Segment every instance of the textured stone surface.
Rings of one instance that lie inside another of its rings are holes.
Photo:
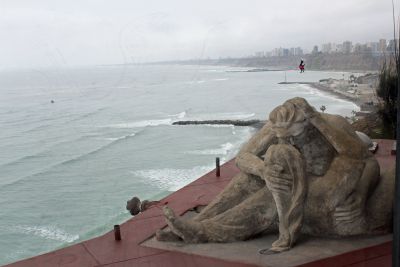
[[[235,176],[226,188],[195,218],[188,220],[177,217],[171,209],[164,207],[164,213],[171,232],[160,231],[156,234],[160,241],[179,238],[188,243],[217,242],[229,242],[248,239],[256,235],[271,233],[278,233],[279,237],[271,246],[272,251],[279,252],[287,250],[294,246],[301,233],[317,236],[346,237],[356,235],[387,233],[390,229],[394,177],[393,172],[387,171],[380,176],[380,170],[377,161],[346,120],[342,117],[318,112],[302,98],[293,98],[273,110],[269,117],[269,122],[244,145],[237,156],[236,162],[241,172]]]
[[[142,246],[183,253],[191,255],[196,255],[241,262],[258,266],[271,267],[308,266],[330,266],[334,267],[343,266],[353,266],[352,264],[363,262],[362,266],[390,266],[388,265],[365,265],[365,262],[388,255],[390,248],[392,239],[391,235],[385,235],[370,237],[350,237],[338,239],[319,238],[315,237],[303,236],[299,238],[298,245],[290,250],[282,253],[267,255],[259,254],[259,251],[272,245],[278,235],[266,235],[259,238],[246,241],[242,241],[227,243],[186,244],[182,242],[160,242],[153,238],[142,243]],[[383,250],[382,247],[389,247]]]
[[[210,267],[233,266],[260,266],[254,263],[243,263],[253,259],[256,263],[257,257],[251,258],[257,252],[252,250],[251,242],[243,242],[214,244],[218,247],[213,247],[208,244],[184,245],[181,249],[200,246],[206,246],[213,254],[201,255],[188,252],[171,251],[170,245],[176,247],[176,243],[157,242],[164,246],[165,250],[144,247],[139,244],[153,236],[156,230],[165,226],[161,206],[167,204],[180,214],[188,215],[187,210],[201,210],[195,207],[206,205],[224,189],[234,176],[238,174],[239,170],[232,160],[221,166],[221,177],[216,177],[215,170],[211,171],[190,184],[161,200],[158,206],[154,206],[121,224],[122,242],[114,242],[114,236],[112,232],[96,238],[55,251],[11,264],[6,267],[61,266],[75,267],[106,266],[142,266],[146,267],[153,266],[206,266]],[[385,236],[377,236],[374,243],[365,243],[366,247],[359,249],[341,244],[347,240],[340,239],[334,244],[334,248],[345,248],[349,250],[335,256],[331,256],[318,251],[325,258],[309,259],[309,263],[299,265],[303,267],[317,267],[324,266],[333,267],[346,266],[359,267],[374,266],[387,267],[391,266],[391,242],[380,243],[379,239]],[[380,144],[375,156],[383,171],[393,169],[395,165],[395,156],[390,154],[394,140],[373,140]],[[294,252],[298,249],[307,249],[302,245],[303,235],[299,240],[300,245],[289,251],[279,255]],[[265,238],[270,238],[271,242],[275,239],[276,235],[264,235]],[[366,242],[364,238],[351,238],[351,246],[357,239]],[[71,254],[75,254],[75,261],[64,260],[69,258]],[[221,257],[215,254],[221,247],[225,248],[221,251]],[[326,246],[320,243],[316,249],[322,249]],[[242,244],[238,250],[234,245],[238,243]],[[262,243],[261,248],[266,248],[267,244]],[[246,254],[246,250],[254,254]],[[314,251],[310,250],[305,256]],[[199,254],[202,249],[198,249]]]

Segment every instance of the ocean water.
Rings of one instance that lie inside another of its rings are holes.
[[[350,116],[352,111],[359,109],[354,104],[303,85],[278,85],[285,77],[285,72],[230,72],[239,68],[206,66],[102,66],[87,68],[62,68],[0,72],[0,265],[46,252],[97,236],[111,230],[113,225],[131,218],[125,208],[126,200],[138,195],[141,199],[158,199],[183,186],[213,169],[216,156],[221,158],[222,163],[234,157],[240,147],[255,131],[249,127],[196,125],[192,126],[172,126],[172,122],[179,120],[224,119],[265,119],[273,108],[287,99],[296,96],[304,97],[317,108],[324,104],[327,108],[326,112]],[[286,71],[287,81],[317,81],[323,78],[337,78],[348,77],[349,73],[331,72],[308,72]]]

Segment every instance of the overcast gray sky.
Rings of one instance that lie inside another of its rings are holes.
[[[392,38],[392,13],[391,0],[214,0],[72,0],[0,0],[0,68],[68,66],[152,61],[161,60],[236,56],[246,56],[260,50],[270,50],[276,47],[289,47],[300,46],[310,50],[313,44],[319,45],[325,42],[342,42],[347,39],[356,42],[376,41],[380,38]],[[398,10],[400,0],[394,0]]]

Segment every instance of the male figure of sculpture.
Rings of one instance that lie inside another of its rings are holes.
[[[393,191],[382,192],[389,189],[392,182],[384,182],[380,180],[380,171],[377,161],[352,129],[350,124],[342,117],[318,112],[302,98],[293,98],[273,110],[270,114],[268,123],[245,144],[237,155],[236,163],[241,171],[215,199],[192,220],[185,220],[175,216],[171,209],[164,207],[164,212],[170,231],[159,230],[156,235],[159,241],[179,238],[188,243],[213,242],[229,242],[247,239],[259,234],[279,231],[279,239],[272,244],[271,251],[278,252],[290,249],[296,241],[300,233],[321,236],[345,236],[382,233],[390,231],[390,225]]]

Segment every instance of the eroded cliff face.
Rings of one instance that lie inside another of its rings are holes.
[[[379,57],[375,57],[371,55],[351,54],[316,54],[314,55],[309,55],[301,56],[304,58],[306,65],[306,69],[311,70],[378,70],[382,59]],[[296,68],[299,63],[299,56],[289,56],[287,57],[251,58],[245,59],[238,59],[236,64],[257,67],[261,67],[272,66],[293,68],[294,65]]]
[[[378,70],[380,65],[381,59],[380,57],[374,57],[370,55],[352,54],[347,55],[343,54],[318,54],[308,56],[309,68],[317,70],[322,69],[330,70],[328,69],[345,70]]]
[[[379,56],[375,56],[367,54],[327,54],[320,53],[316,54],[312,54],[300,56],[264,57],[238,58],[213,59],[190,61],[191,60],[186,61],[174,62],[180,64],[189,64],[222,65],[248,67],[274,69],[290,69],[297,68],[300,62],[300,58],[304,59],[306,66],[306,70],[342,70],[340,71],[353,70],[368,71],[379,70],[380,64],[383,58]]]

